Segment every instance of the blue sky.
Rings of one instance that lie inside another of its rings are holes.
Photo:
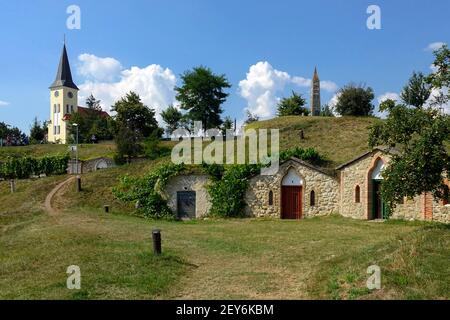
[[[245,107],[265,118],[274,114],[276,100],[294,90],[303,93],[309,101],[309,81],[316,65],[323,83],[322,104],[329,102],[333,97],[336,89],[350,82],[364,83],[374,88],[377,97],[398,94],[414,69],[428,73],[433,58],[431,50],[426,49],[430,44],[439,42],[450,43],[450,0],[423,1],[399,0],[393,1],[365,0],[273,1],[186,1],[119,1],[115,0],[65,1],[46,0],[28,1],[0,1],[0,120],[19,127],[28,132],[30,124],[36,115],[41,121],[49,118],[49,98],[48,87],[54,79],[65,33],[75,82],[81,88],[79,105],[84,105],[84,96],[91,92],[103,101],[105,110],[120,95],[131,89],[138,91],[146,103],[159,111],[174,101],[173,85],[180,84],[179,75],[184,71],[198,65],[209,66],[215,73],[225,73],[232,85],[229,98],[224,106],[225,114],[239,120],[245,118]],[[373,3],[381,8],[381,30],[368,30],[366,8]],[[67,7],[74,4],[81,8],[81,30],[67,30]]]

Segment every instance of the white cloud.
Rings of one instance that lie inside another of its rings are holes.
[[[443,45],[447,44],[443,42],[432,42],[434,43],[430,43],[425,49],[427,51],[434,51],[440,49]]]
[[[321,81],[320,84],[321,89],[330,92],[336,92],[338,89],[338,85],[335,83],[331,81]]]
[[[11,103],[5,101],[0,100],[0,106],[7,106]]]
[[[330,109],[335,116],[340,116],[338,112],[336,110],[336,105],[338,101],[340,94],[341,93],[335,93],[332,98],[329,100],[328,105]]]
[[[161,121],[159,113],[169,105],[175,103],[175,93],[174,88],[176,84],[176,77],[173,72],[169,69],[156,64],[153,64],[143,68],[140,68],[135,66],[128,69],[121,70],[117,76],[117,80],[113,82],[109,82],[104,79],[113,79],[104,71],[109,68],[92,68],[85,82],[79,85],[80,91],[79,96],[80,104],[92,93],[96,98],[101,100],[101,104],[104,110],[110,112],[110,107],[127,93],[133,91],[140,95],[142,102],[156,111],[157,121]],[[117,63],[115,68],[110,68],[111,76],[113,76],[117,69]]]
[[[274,111],[274,107],[278,99],[275,95],[280,92],[291,79],[288,73],[274,69],[267,61],[263,62],[259,62],[251,66],[245,80],[241,80],[239,83],[240,93],[243,98],[247,100],[248,104],[248,110],[252,113],[264,118],[273,115]]]
[[[274,69],[267,61],[260,61],[250,67],[245,79],[239,82],[239,91],[241,96],[247,100],[247,108],[252,114],[256,114],[262,118],[266,118],[274,115],[275,111],[275,107],[280,98],[279,96],[288,84],[293,84],[302,87],[311,87],[311,79],[298,76],[291,76],[286,72]],[[326,91],[333,92],[337,91],[337,86],[334,82],[328,81],[321,81],[321,88]]]
[[[104,58],[101,58],[91,54],[84,53],[78,56],[79,64],[77,69],[80,75],[89,79],[100,81],[106,81],[110,82],[115,80],[119,76],[122,69],[120,62],[113,58],[108,57]]]

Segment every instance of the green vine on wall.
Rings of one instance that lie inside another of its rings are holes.
[[[121,178],[119,185],[112,189],[115,197],[124,202],[138,203],[137,211],[145,217],[159,219],[175,219],[175,214],[168,206],[166,201],[161,194],[169,179],[170,178],[179,174],[187,167],[183,164],[177,164],[179,165],[168,163],[170,164],[164,164],[157,168],[153,171],[142,177],[135,177],[125,176]]]

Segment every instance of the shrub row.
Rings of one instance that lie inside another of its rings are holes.
[[[68,154],[64,155],[48,156],[41,158],[24,157],[16,158],[9,157],[4,163],[0,163],[0,178],[9,179],[24,179],[43,174],[48,175],[58,175],[67,173],[68,162],[70,158]]]

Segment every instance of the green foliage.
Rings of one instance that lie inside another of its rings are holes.
[[[161,112],[161,116],[163,120],[167,125],[166,131],[169,135],[173,133],[179,126],[180,128],[180,123],[182,119],[182,113],[176,108],[172,105],[165,110]]]
[[[420,71],[419,73],[413,72],[413,74],[409,80],[407,85],[403,89],[400,95],[404,103],[408,105],[413,106],[417,108],[421,108],[426,102],[430,96],[431,92],[431,85],[426,81],[426,77]]]
[[[392,156],[389,166],[384,170],[381,191],[382,196],[391,210],[405,197],[413,197],[424,192],[432,192],[435,197],[443,199],[448,193],[448,188],[443,182],[443,178],[448,176],[450,169],[450,158],[446,150],[445,143],[450,139],[450,117],[432,108],[410,108],[401,104],[397,106],[393,100],[387,100],[379,108],[390,112],[386,121],[375,124],[371,129],[369,139],[369,146],[385,145],[396,149]]]
[[[135,92],[131,92],[115,103],[111,110],[116,112],[115,120],[118,129],[125,127],[129,129],[138,139],[150,136],[155,131],[161,132],[155,117],[155,111],[142,103],[140,97]]]
[[[431,84],[433,88],[437,88],[439,89],[446,88],[450,88],[450,50],[447,45],[443,45],[439,50],[434,51],[435,59],[433,65],[436,69],[436,71],[430,74],[427,78],[427,82]],[[450,90],[448,90],[446,95],[444,94],[442,95],[443,99],[442,98],[441,103],[445,103],[450,100]]]
[[[211,199],[211,208],[209,214],[213,216],[226,218],[231,217],[244,217],[245,200],[244,199],[245,193],[248,187],[248,178],[258,173],[260,166],[256,165],[244,164],[246,165],[232,165],[224,167],[220,180],[217,173],[221,170],[216,167],[212,167],[212,169],[206,171],[215,172],[217,175],[210,185],[206,186]]]
[[[227,116],[224,120],[221,127],[221,128],[222,133],[225,137],[227,129],[228,130],[232,130],[234,125],[233,120],[232,121],[231,117]]]
[[[37,117],[35,117],[32,125],[30,131],[30,143],[35,144],[41,143],[44,140],[47,130],[45,121],[41,126],[41,124],[38,120]]]
[[[162,134],[162,129],[158,127],[158,124],[155,118],[155,112],[143,104],[139,96],[135,92],[130,92],[123,98],[115,103],[113,110],[117,112],[115,119],[115,134],[114,138],[117,146],[118,157],[126,157],[131,158],[139,155],[142,151],[142,147],[141,143],[143,139],[155,135],[159,138]]]
[[[122,201],[127,202],[138,203],[139,205],[137,211],[147,218],[166,219],[174,219],[175,215],[168,206],[166,200],[161,196],[161,192],[169,179],[185,170],[185,164],[174,165],[170,163],[162,165],[143,177],[135,177],[125,176],[121,178],[119,185],[112,189],[115,197]]]
[[[335,108],[338,113],[343,116],[367,116],[371,115],[374,108],[372,101],[374,98],[374,93],[372,87],[357,86],[353,84],[350,84],[345,86],[338,91],[338,100]]]
[[[87,108],[82,112],[76,112],[71,114],[69,122],[69,132],[72,137],[72,142],[76,141],[77,128],[73,124],[77,123],[78,129],[78,139],[79,143],[89,143],[100,140],[107,140],[112,139],[114,127],[113,120],[101,112],[100,100],[98,100],[91,94],[86,100]],[[94,137],[95,135],[95,139],[91,139]]]
[[[156,159],[162,157],[167,156],[171,154],[171,150],[169,147],[161,146],[160,143],[160,138],[158,137],[156,132],[144,140],[143,147],[144,155],[149,159]]]
[[[281,99],[281,101],[277,104],[278,116],[302,115],[309,115],[309,110],[306,108],[304,106],[306,102],[304,98],[303,98],[301,94],[298,94],[293,91],[292,90],[292,94],[290,97]]]
[[[214,128],[218,128],[222,122],[220,115],[223,111],[220,105],[225,102],[228,94],[223,91],[231,86],[225,75],[217,75],[213,73],[211,69],[201,66],[185,72],[180,76],[183,83],[181,87],[174,88],[177,92],[176,98],[181,104],[181,108],[189,112],[185,115],[189,121],[201,121],[204,129]]]
[[[313,148],[308,148],[294,147],[280,152],[280,160],[286,160],[292,157],[295,157],[299,159],[310,163],[314,165],[320,166],[324,165],[327,161],[328,160],[324,157],[317,151]]]
[[[9,179],[26,179],[32,176],[38,176],[42,174],[51,175],[58,175],[67,173],[68,162],[70,158],[68,154],[64,155],[48,156],[41,158],[23,157],[19,158],[11,157],[4,162],[0,164],[0,178]]]

